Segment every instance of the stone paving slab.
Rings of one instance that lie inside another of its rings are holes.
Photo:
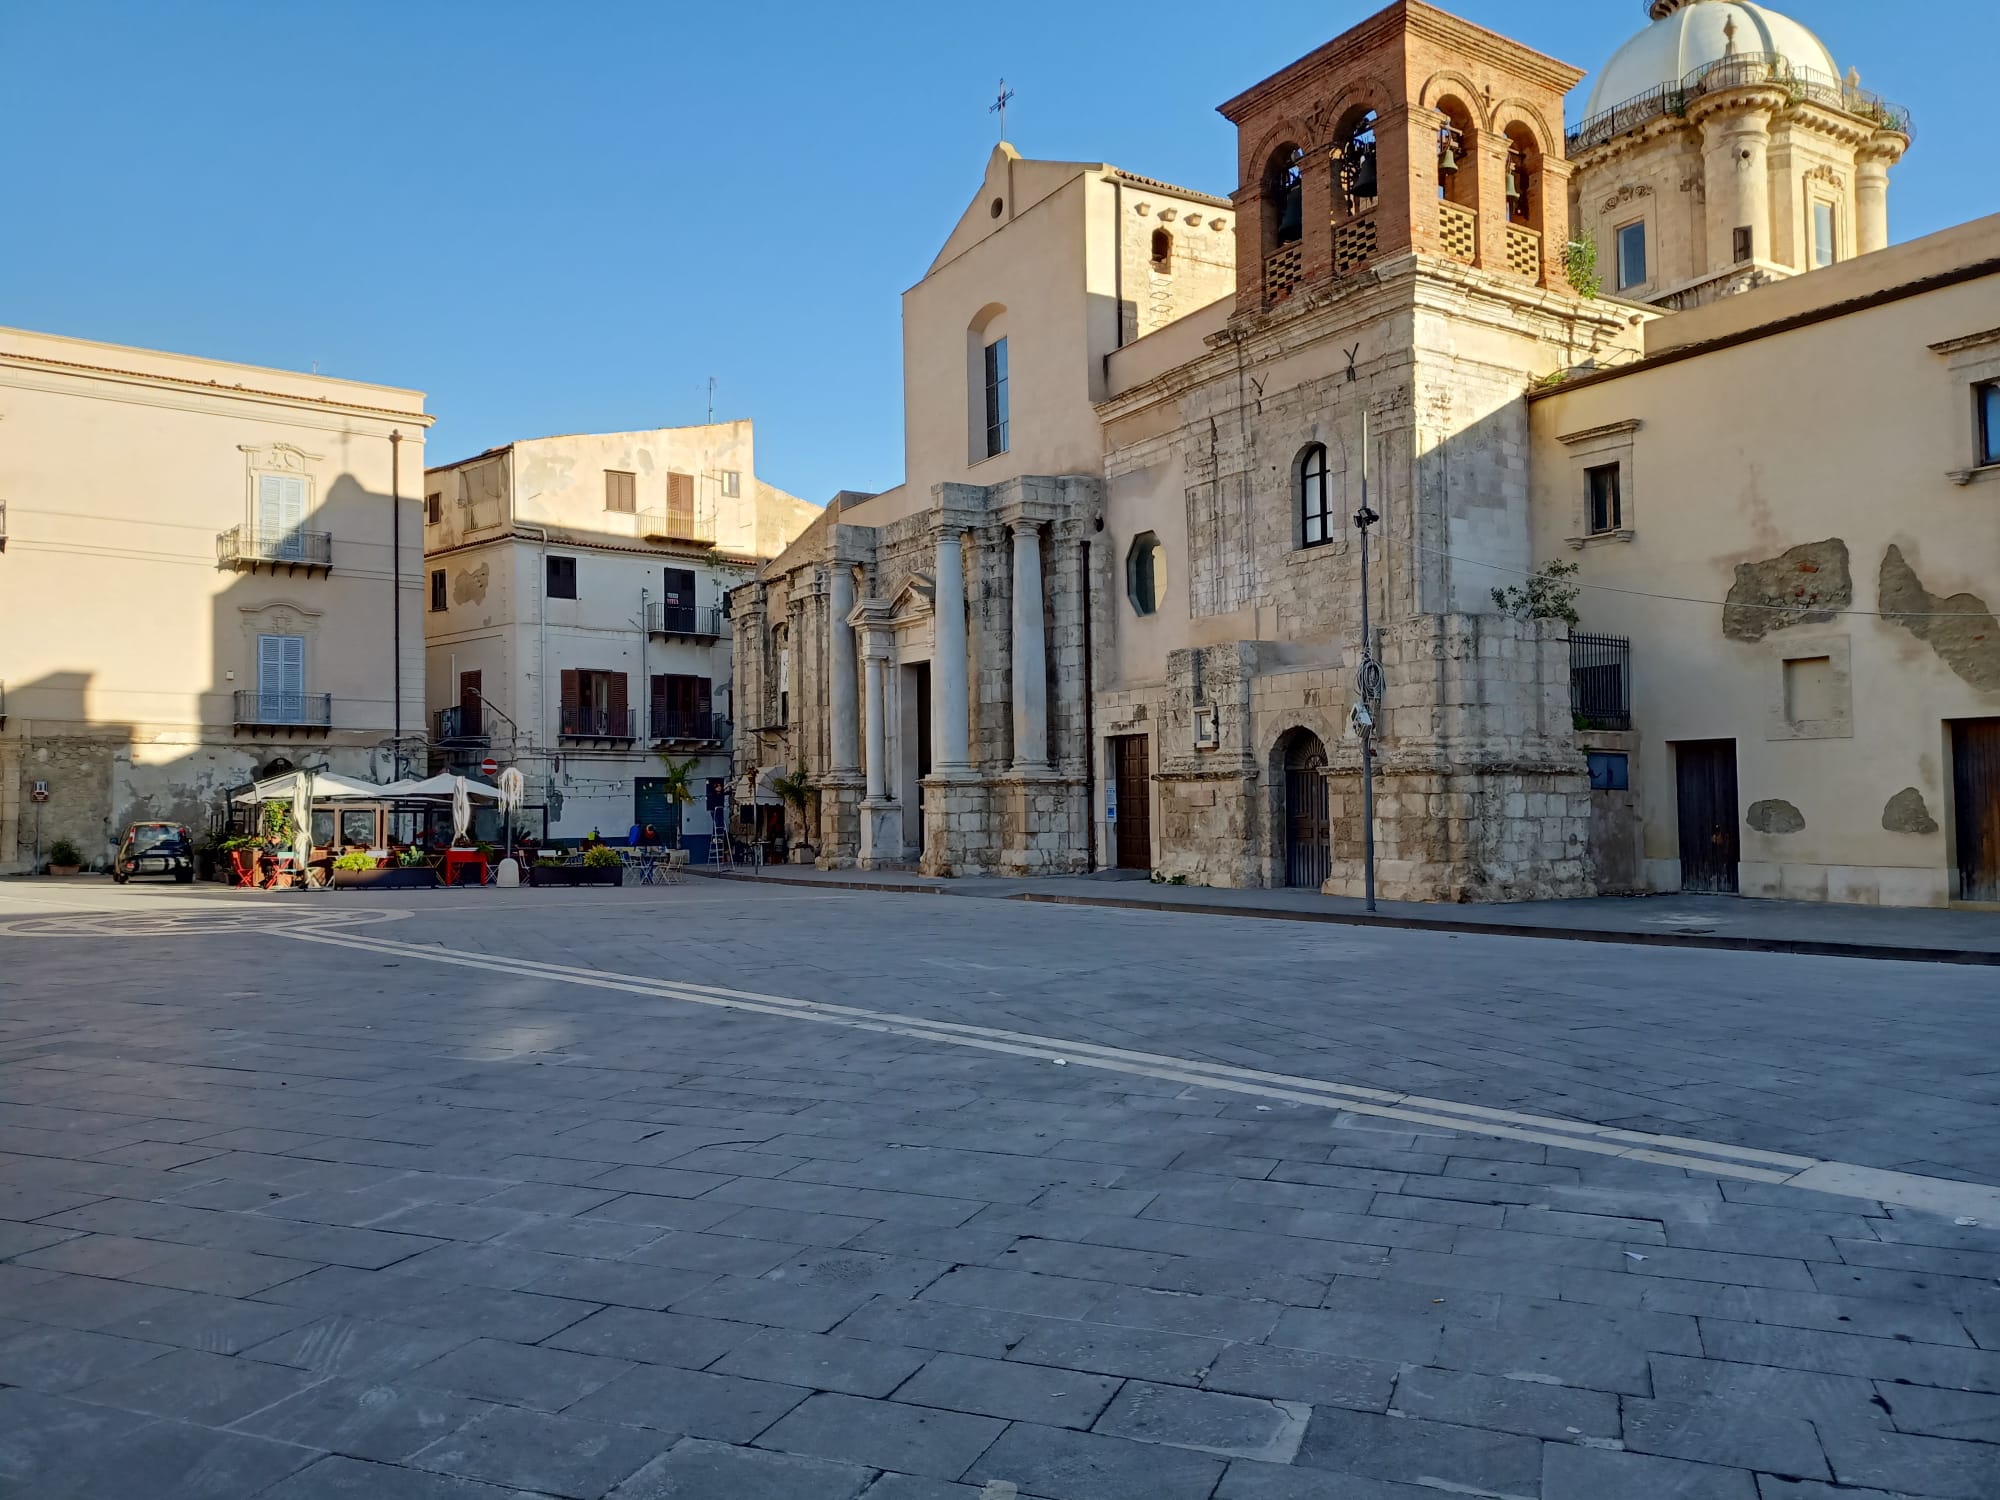
[[[1542,1499],[1987,1500],[2000,1492],[2000,1236],[1992,1226],[1859,1199],[1210,1086],[1217,1063],[1617,1124],[1783,1150],[1800,1138],[1872,1145],[1888,1165],[1989,1150],[2000,1066],[1995,981],[1970,968],[1885,987],[1886,966],[1797,957],[1572,950],[1421,933],[1329,933],[1101,911],[688,885],[633,903],[465,892],[435,903],[327,903],[316,911],[420,913],[376,928],[517,965],[505,974],[235,930],[124,942],[101,932],[82,966],[72,937],[0,934],[0,1487],[46,1499],[641,1500],[738,1494],[785,1500],[978,1500],[990,1480],[1029,1500],[1404,1500],[1455,1492]],[[966,1048],[936,1035],[854,1030],[565,981],[568,968],[677,978],[1187,1058],[1192,1082]],[[288,990],[244,994],[240,976],[304,956],[338,963]],[[172,944],[174,984],[158,982],[159,944]]]

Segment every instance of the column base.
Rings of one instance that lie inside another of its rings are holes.
[[[895,801],[873,801],[864,799],[858,804],[859,822],[858,866],[864,870],[900,867],[905,861],[903,830],[903,805]]]
[[[943,768],[924,778],[924,852],[920,867],[925,874],[944,877],[995,873],[998,843],[989,808],[989,790],[970,766]]]
[[[861,774],[833,772],[822,777],[816,785],[819,802],[818,853],[816,864],[823,869],[852,868],[859,855],[860,829],[859,804],[862,798],[864,784]]]
[[[1085,872],[1088,867],[1088,816],[1082,782],[1048,767],[1010,771],[996,780],[991,795],[993,821],[998,840],[998,873],[1018,877]]]

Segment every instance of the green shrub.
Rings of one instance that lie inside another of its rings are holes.
[[[80,851],[73,842],[65,838],[58,838],[49,845],[48,861],[50,865],[64,867],[79,866],[82,862]]]
[[[333,861],[333,868],[337,870],[362,871],[377,868],[373,857],[364,852],[357,851],[340,855]]]
[[[622,865],[622,861],[616,852],[610,848],[602,845],[596,845],[586,851],[583,858],[583,864],[590,868],[604,868]]]

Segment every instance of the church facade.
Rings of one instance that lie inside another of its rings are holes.
[[[1956,422],[1927,489],[1966,490],[1987,472],[1985,332],[2000,326],[1992,224],[1883,252],[1886,169],[1908,144],[1908,119],[1837,75],[1811,33],[1745,0],[1657,0],[1592,97],[1664,75],[1574,133],[1562,121],[1581,72],[1417,0],[1402,0],[1221,106],[1238,133],[1239,184],[1224,200],[1095,164],[1024,161],[1004,146],[931,272],[905,296],[907,482],[882,496],[845,495],[731,602],[741,696],[759,723],[737,739],[738,771],[805,770],[819,796],[794,829],[795,858],[956,874],[1080,871],[1121,866],[1198,884],[1362,889],[1365,743],[1380,893],[1408,900],[1522,899],[1678,887],[1930,904],[1981,897],[2000,834],[1982,824],[1984,720],[2000,725],[2000,684],[1895,638],[1928,629],[1965,660],[1993,590],[1962,563],[1998,555],[1985,515],[1939,502],[1927,519],[1950,544],[1854,523],[1855,499],[1832,500],[1839,450],[1780,473],[1758,461],[1762,423],[1789,424],[1778,448],[1810,448],[1823,412],[1851,405],[1851,432],[1894,432],[1878,384],[1848,382],[1814,400],[1768,366],[1807,319],[1849,348],[1857,296],[1874,298],[1869,340],[1917,331]],[[1925,551],[1924,580],[1868,601],[1829,589],[1829,516],[1877,550]],[[1860,722],[1872,674],[1902,652],[1896,717],[1855,754],[1784,715],[1784,681],[1806,714],[1833,693]],[[1868,777],[1869,818],[1852,794],[1753,795],[1766,764],[1794,791]],[[1844,654],[1817,638],[1864,610],[1887,644]],[[1700,161],[1707,178],[1669,201],[1664,177]],[[1812,237],[1835,200],[1832,256]]]

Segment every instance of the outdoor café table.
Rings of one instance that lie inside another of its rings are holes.
[[[484,853],[475,849],[454,848],[447,851],[445,857],[444,882],[448,887],[456,883],[455,873],[460,866],[476,868],[481,886],[488,883],[488,865]]]

